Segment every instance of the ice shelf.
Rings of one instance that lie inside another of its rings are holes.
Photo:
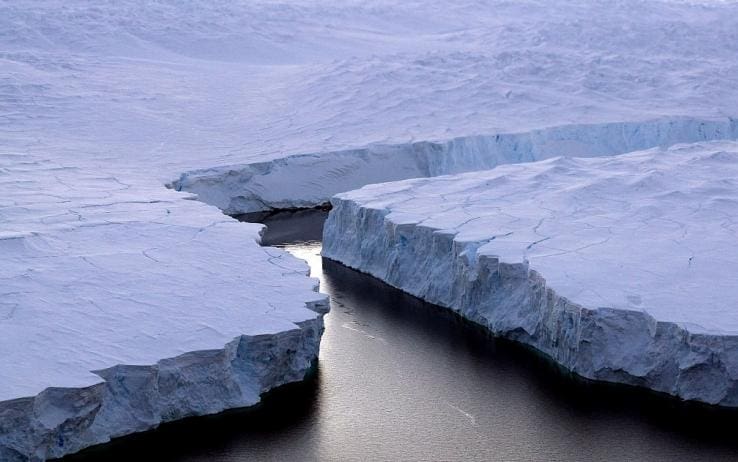
[[[738,118],[716,118],[668,117],[648,121],[593,124],[573,124],[519,133],[506,133],[461,137],[439,142],[422,141],[292,156],[251,164],[223,166],[186,172],[171,184],[174,189],[196,193],[199,199],[232,214],[293,207],[313,207],[328,203],[333,194],[359,188],[368,184],[489,169],[502,164],[530,162],[563,155],[593,157],[621,154],[654,147],[667,147],[678,143],[738,139]]]
[[[261,225],[240,223],[221,214],[217,209],[160,186],[128,183],[118,178],[37,159],[27,155],[0,156],[0,202],[0,352],[0,461],[41,460],[60,456],[115,437],[156,427],[161,422],[257,404],[261,394],[279,385],[303,379],[317,357],[327,299],[317,292],[317,281],[308,277],[307,264],[280,250],[259,246]]]
[[[323,255],[376,277],[422,299],[453,310],[498,335],[535,347],[571,371],[590,379],[639,385],[687,399],[728,406],[738,406],[738,203],[738,143],[718,142],[676,146],[602,158],[557,158],[534,163],[501,166],[488,171],[380,184],[337,195],[325,227]]]
[[[257,246],[258,227],[233,222],[204,201],[230,213],[317,205],[339,192],[375,182],[446,174],[564,155],[599,156],[677,143],[736,138],[738,98],[738,3],[660,0],[484,1],[403,2],[383,0],[328,2],[307,0],[234,2],[229,0],[159,1],[16,0],[0,3],[0,460],[42,460],[179,417],[253,404],[261,391],[302,376],[317,352],[321,312],[325,302],[306,275],[307,267],[278,251]]]
[[[364,2],[266,1],[235,2],[222,0],[142,2],[121,0],[102,7],[83,0],[21,0],[0,4],[0,133],[3,146],[84,167],[110,169],[160,184],[169,183],[233,214],[290,206],[311,206],[329,199],[333,194],[371,183],[460,172],[563,155],[608,155],[672,144],[734,137],[738,107],[738,2],[653,0],[493,1],[402,2],[378,0]]]

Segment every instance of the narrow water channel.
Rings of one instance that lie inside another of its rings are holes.
[[[702,406],[690,405],[647,392],[617,386],[595,385],[575,380],[538,355],[519,346],[491,338],[476,327],[439,308],[431,306],[391,288],[374,279],[319,257],[322,225],[327,212],[311,211],[277,214],[263,220],[268,227],[264,243],[280,246],[309,262],[313,275],[321,279],[321,289],[332,297],[317,370],[309,381],[272,392],[257,410],[237,411],[165,425],[154,432],[128,437],[64,460],[69,462],[149,460],[188,462],[223,462],[260,460],[331,461],[418,460],[481,461],[572,461],[617,460],[625,461],[738,460],[738,414]]]

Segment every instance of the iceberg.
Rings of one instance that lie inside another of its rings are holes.
[[[374,276],[421,299],[452,310],[497,335],[534,347],[577,375],[590,379],[640,386],[686,399],[724,406],[738,407],[738,271],[735,247],[738,229],[738,142],[712,142],[653,149],[612,157],[588,158],[559,157],[533,163],[500,166],[492,170],[371,185],[335,196],[324,230],[323,256]]]

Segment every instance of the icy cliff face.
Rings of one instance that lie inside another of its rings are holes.
[[[217,413],[227,409],[252,406],[259,402],[261,394],[281,385],[303,379],[317,359],[318,349],[323,328],[321,316],[302,323],[293,330],[270,334],[238,337],[220,349],[193,351],[149,365],[119,365],[94,372],[102,379],[99,384],[81,388],[48,388],[34,397],[22,398],[0,402],[0,460],[5,462],[38,461],[60,457],[92,445],[108,442],[112,438],[155,428],[162,423],[187,417]]]
[[[489,169],[501,164],[530,162],[557,156],[580,156],[591,157],[613,155],[659,146],[666,147],[677,143],[727,139],[738,139],[738,119],[716,119],[671,118],[644,122],[630,122],[564,126],[521,133],[463,137],[443,142],[420,142],[392,145],[380,145],[359,149],[291,156],[272,161],[199,170],[182,174],[172,185],[175,189],[196,193],[199,199],[232,214],[293,207],[314,207],[328,202],[333,195],[369,184]]]
[[[323,256],[373,275],[413,295],[452,310],[502,336],[530,345],[585,378],[642,386],[687,399],[738,407],[738,282],[735,249],[738,209],[738,143],[708,143],[601,158],[557,158],[535,163],[501,166],[489,171],[373,185],[336,196],[324,232]]]
[[[0,153],[0,256],[0,378],[0,461],[38,461],[61,456],[123,435],[156,427],[162,422],[256,404],[264,391],[303,378],[317,358],[327,298],[317,292],[317,281],[308,277],[308,265],[283,251],[259,246],[261,225],[238,223],[214,208],[158,185],[125,180],[102,172],[76,168],[27,155]]]

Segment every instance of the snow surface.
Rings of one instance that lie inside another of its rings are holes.
[[[307,277],[307,265],[278,250],[257,245],[261,225],[239,223],[198,202],[188,200],[158,185],[127,185],[116,178],[36,160],[28,156],[3,156],[5,166],[0,177],[2,196],[13,200],[0,211],[3,222],[0,245],[4,263],[0,269],[3,293],[0,302],[0,338],[3,353],[0,401],[35,395],[49,386],[79,387],[101,382],[100,377],[90,372],[114,364],[149,364],[190,351],[220,348],[238,336],[273,333],[294,329],[295,324],[316,318],[316,313],[306,307],[306,302],[316,303],[326,297],[316,292],[318,282]]]
[[[45,157],[58,157],[167,184],[187,170],[267,162],[294,154],[325,153],[376,144],[393,145],[450,139],[462,136],[526,132],[568,125],[591,125],[687,117],[700,119],[738,117],[738,4],[731,2],[498,0],[418,1],[252,1],[139,2],[127,0],[100,5],[80,0],[63,1],[0,1],[0,113],[3,145]],[[313,169],[300,168],[287,175],[297,187],[287,198],[298,202],[310,186],[335,182],[354,170],[365,170],[361,151],[351,163],[313,162]]]
[[[738,142],[714,142],[638,152],[619,156],[596,158],[557,158],[533,163],[500,166],[493,170],[372,185],[336,196],[324,230],[323,255],[375,276],[420,298],[452,309],[502,335],[533,345],[584,377],[643,385],[686,398],[738,407]]]
[[[321,203],[334,193],[372,182],[449,173],[560,155],[604,155],[678,142],[735,138],[738,101],[738,6],[735,2],[479,0],[435,1],[251,1],[199,0],[187,2],[0,0],[0,294],[1,400],[33,396],[48,385],[100,388],[99,378],[89,371],[119,364],[149,364],[194,350],[219,349],[237,335],[290,329],[301,319],[320,319],[302,307],[315,298],[304,268],[282,253],[257,248],[255,227],[233,223],[216,211],[162,185],[196,192],[201,199],[231,213]],[[26,457],[38,448],[58,453],[100,441],[113,434],[111,425],[82,435],[78,408],[67,419],[18,423],[34,413],[25,408],[0,421],[0,437],[11,434],[14,457]],[[167,418],[251,402],[242,398],[190,408],[185,394],[180,397],[181,412],[162,412],[118,426],[118,432],[141,430]],[[304,359],[316,352],[317,336],[305,332]],[[303,367],[274,364],[293,379]],[[58,412],[63,399],[42,400],[49,412]],[[266,301],[279,302],[273,316],[264,316]],[[53,446],[64,433],[64,448]],[[275,259],[290,271],[274,269]]]

